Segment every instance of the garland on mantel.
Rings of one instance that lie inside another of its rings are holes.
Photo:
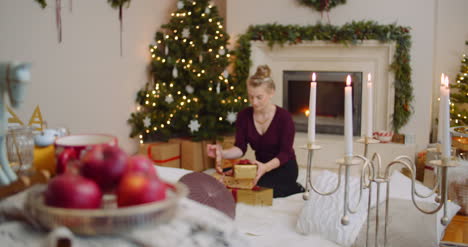
[[[357,45],[364,40],[377,40],[383,43],[392,42],[396,42],[396,50],[390,68],[395,76],[394,87],[395,85],[395,101],[392,127],[396,133],[407,123],[412,112],[413,88],[411,82],[410,51],[411,43],[410,28],[393,24],[387,25],[380,25],[372,21],[354,21],[340,27],[327,24],[320,24],[309,26],[287,25],[270,24],[250,26],[247,32],[241,36],[237,42],[236,57],[233,79],[238,80],[238,83],[242,83],[247,80],[251,63],[250,57],[251,49],[250,41],[266,41],[270,47],[276,44],[283,45],[286,43],[294,45],[300,43],[304,40],[314,41],[321,40],[348,45]]]

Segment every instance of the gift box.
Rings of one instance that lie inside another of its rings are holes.
[[[203,141],[197,142],[182,138],[174,138],[169,140],[169,143],[180,144],[181,162],[181,168],[195,171],[199,172],[214,167],[214,159],[208,157],[206,148],[208,144],[214,143],[211,141]]]
[[[179,168],[181,167],[181,155],[180,157],[181,152],[180,145],[176,143],[156,142],[152,143],[141,144],[139,153],[142,154],[147,155],[156,165],[168,167]]]
[[[228,149],[234,146],[235,142],[235,136],[225,136],[224,135],[223,140],[221,143],[222,148],[224,149]]]
[[[237,179],[232,176],[228,176],[221,174],[219,174],[215,172],[211,175],[215,177],[215,178],[226,186],[226,187],[240,189],[251,189],[255,186],[254,181],[254,179]]]
[[[247,164],[235,164],[234,167],[234,177],[237,179],[255,179],[255,178],[257,174],[257,165],[250,164],[250,162]]]
[[[250,190],[246,189],[238,189],[232,188],[230,189],[235,201],[239,203],[243,203],[251,205],[260,206],[271,206],[273,202],[273,190],[274,189],[256,186],[254,188]]]

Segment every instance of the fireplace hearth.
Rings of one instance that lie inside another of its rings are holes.
[[[361,132],[361,113],[362,91],[362,72],[343,71],[339,72],[331,71],[314,71],[317,75],[316,123],[316,133],[343,135],[344,131],[344,95],[345,79],[348,74],[352,76],[353,96],[353,136],[360,136]],[[307,132],[310,85],[312,71],[283,71],[283,107],[291,113],[294,121],[297,132]]]

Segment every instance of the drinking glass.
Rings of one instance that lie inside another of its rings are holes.
[[[16,172],[21,171],[25,171],[31,169],[33,161],[34,155],[34,140],[33,129],[28,126],[13,126],[8,128],[8,132],[6,136],[6,143],[7,155],[11,166]]]

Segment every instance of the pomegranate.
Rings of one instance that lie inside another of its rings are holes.
[[[98,185],[92,180],[68,172],[57,176],[50,181],[44,194],[45,198],[45,204],[49,206],[56,207],[76,209],[95,209],[101,207],[102,193]]]
[[[131,172],[125,174],[122,179],[117,189],[117,203],[119,207],[131,206],[141,204],[158,201],[162,200],[166,198],[166,184],[162,181],[156,177],[148,176],[139,172]]]
[[[155,168],[152,160],[150,160],[147,156],[141,155],[135,155],[128,158],[125,173],[134,172],[140,172],[153,177],[157,177],[156,169]]]
[[[82,162],[81,171],[82,175],[95,181],[100,186],[102,190],[106,192],[114,190],[118,184],[126,168],[126,164],[128,156],[123,150],[115,146],[103,145],[96,145],[82,157],[81,162]]]

